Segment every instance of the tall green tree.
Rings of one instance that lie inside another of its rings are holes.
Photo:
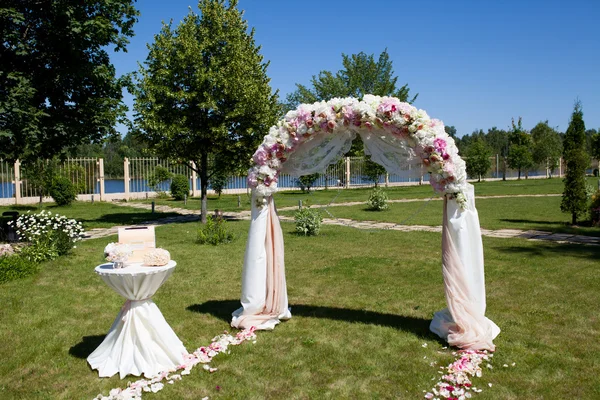
[[[277,93],[273,94],[266,73],[267,66],[254,39],[254,30],[248,31],[248,25],[237,8],[237,1],[211,0],[199,0],[199,15],[191,10],[179,25],[165,24],[149,46],[149,54],[137,77],[134,106],[136,113],[137,136],[142,138],[162,157],[178,160],[197,172],[201,182],[202,210],[202,222],[206,222],[207,189],[210,178],[218,172],[227,172],[243,165],[249,165],[250,157],[270,127],[275,123],[278,110]],[[193,161],[195,165],[189,165],[187,161]]]
[[[116,51],[125,51],[129,36],[133,36],[133,26],[137,19],[138,13],[134,6],[135,0],[46,1],[32,0],[4,0],[0,8],[0,150],[0,157],[12,160],[19,158],[25,161],[34,161],[40,158],[49,158],[79,144],[102,141],[105,137],[116,134],[115,123],[120,118],[124,118],[126,108],[122,101],[122,89],[127,84],[127,79],[117,77],[107,51],[111,47]]]
[[[594,159],[599,160],[600,160],[600,133],[595,133],[591,138],[591,154],[590,154]]]
[[[516,125],[513,118],[512,125],[512,130],[509,134],[509,146],[507,160],[508,167],[518,170],[518,178],[520,181],[522,171],[527,170],[533,166],[533,159],[531,149],[531,136],[522,128],[522,120],[520,117]]]
[[[311,80],[311,88],[297,83],[296,90],[287,96],[285,110],[292,110],[304,103],[312,104],[317,101],[326,101],[335,97],[350,97],[361,98],[366,94],[396,97],[404,102],[414,102],[418,95],[410,98],[409,94],[410,90],[407,84],[397,87],[398,76],[394,76],[393,65],[386,48],[375,61],[374,53],[369,55],[363,52],[350,55],[342,54],[342,62],[343,68],[336,72],[323,70],[317,76],[313,76]]]
[[[563,179],[564,185],[564,189],[561,204],[561,211],[572,214],[572,224],[575,225],[579,216],[585,214],[587,207],[587,198],[586,191],[585,172],[589,162],[589,157],[585,150],[586,143],[585,130],[582,107],[579,100],[575,104],[571,119],[563,141],[563,155],[566,166],[565,178]]]
[[[480,183],[482,176],[485,176],[491,167],[492,148],[481,138],[477,138],[468,148],[466,154],[466,163],[467,173],[472,177],[477,177]]]
[[[548,169],[549,173],[549,177],[552,177],[552,172],[559,166],[560,158],[562,154],[562,143],[559,133],[548,125],[548,121],[537,123],[537,125],[531,130],[531,136],[533,143],[533,162],[539,165],[542,165]]]

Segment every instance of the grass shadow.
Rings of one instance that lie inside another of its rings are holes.
[[[147,213],[115,213],[105,214],[95,218],[85,219],[87,218],[77,219],[83,223],[106,223],[116,225],[129,225],[138,224],[149,221],[157,222],[163,219],[181,216],[176,213],[157,213],[153,214],[149,212]],[[194,220],[198,219],[197,215],[189,218],[190,221]],[[187,219],[182,219],[182,222],[188,222]]]
[[[588,246],[581,244],[564,244],[542,243],[537,242],[535,246],[508,246],[504,247],[500,246],[495,249],[499,251],[510,254],[520,254],[528,257],[532,256],[541,257],[548,257],[548,255],[565,256],[569,256],[579,258],[589,258],[595,260],[600,259],[600,246]]]
[[[92,336],[84,336],[81,342],[73,346],[68,350],[70,355],[78,358],[85,359],[102,343],[106,336],[107,335],[96,335]]]
[[[290,307],[293,316],[297,316],[313,318],[320,318],[353,323],[358,323],[389,327],[402,331],[409,332],[419,337],[438,341],[441,343],[446,343],[441,339],[429,330],[430,319],[355,309],[301,304],[291,304]],[[227,322],[231,322],[231,312],[240,307],[240,300],[210,300],[204,303],[191,305],[186,308],[189,311],[210,314],[218,318]]]

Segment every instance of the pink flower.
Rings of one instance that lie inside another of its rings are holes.
[[[355,114],[353,108],[350,106],[344,106],[343,109],[343,116],[345,121],[353,121],[355,117]]]
[[[260,166],[265,165],[268,159],[268,151],[263,147],[265,146],[260,146],[254,154],[253,157],[254,162]]]
[[[434,141],[434,146],[439,153],[441,153],[445,152],[446,146],[447,144],[445,140],[440,138],[436,138]]]
[[[304,122],[311,118],[311,111],[303,106],[302,104],[298,109],[296,115],[298,121],[300,122]]]
[[[258,184],[258,179],[256,171],[252,170],[251,170],[248,175],[247,180],[248,185],[251,187],[256,187]]]
[[[396,112],[399,108],[400,104],[400,101],[396,98],[384,98],[382,102],[380,104],[377,111],[380,113],[384,114],[388,113],[388,116],[392,113]]]

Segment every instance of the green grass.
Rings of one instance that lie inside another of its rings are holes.
[[[561,194],[563,190],[563,183],[561,177],[551,179],[539,179],[474,182],[476,196],[525,195],[548,194]],[[275,202],[279,208],[297,206],[299,201],[311,205],[325,205],[331,203],[339,203],[359,201],[367,201],[371,188],[345,189],[335,189],[315,190],[305,194],[299,190],[281,191],[275,194]],[[220,197],[213,195],[208,196],[208,210],[218,209],[226,211],[234,211],[249,210],[251,205],[248,193],[243,193],[238,195],[224,195]],[[404,186],[397,186],[384,188],[390,199],[427,199],[432,197],[437,198],[430,185],[427,183],[422,185]],[[188,198],[187,205],[182,201],[178,201],[171,199],[154,199],[155,204],[200,211],[200,197]],[[597,178],[588,178],[588,184],[597,187]],[[136,202],[149,203],[153,200],[136,200]],[[240,207],[238,207],[238,196],[240,200]]]
[[[440,264],[440,235],[435,233],[367,232],[344,227],[324,226],[320,237],[300,237],[293,234],[293,225],[284,223],[287,283],[293,318],[270,332],[259,332],[257,343],[231,347],[231,354],[217,356],[211,365],[220,369],[212,375],[196,367],[188,377],[156,394],[144,394],[149,399],[196,399],[209,395],[211,399],[381,399],[396,398],[417,399],[437,381],[439,365],[446,365],[453,357],[427,328],[433,313],[445,306]],[[484,238],[488,316],[502,328],[491,370],[484,368],[484,378],[475,379],[475,385],[485,390],[476,399],[600,398],[598,355],[600,351],[598,307],[600,301],[599,248],[508,239]],[[82,242],[73,255],[45,264],[38,275],[0,286],[0,398],[5,399],[86,399],[127,383],[115,377],[100,379],[84,359],[99,344],[124,301],[93,274],[93,267],[102,261],[102,248],[111,238]],[[153,298],[189,351],[209,343],[212,337],[228,328],[230,313],[238,307],[241,268],[249,222],[241,221],[228,224],[240,237],[233,244],[214,247],[194,244],[197,223],[167,225],[157,230],[157,245],[169,250],[179,267]],[[501,367],[516,362],[516,367]]]
[[[120,225],[131,225],[177,215],[176,213],[164,213],[156,212],[153,214],[147,210],[120,206],[107,202],[97,202],[93,203],[85,202],[75,202],[69,206],[57,206],[51,203],[44,203],[43,207],[27,205],[11,206],[4,206],[0,207],[0,214],[5,211],[17,211],[20,213],[25,213],[29,211],[36,213],[43,210],[67,216],[69,218],[73,218],[82,223],[85,229],[98,228],[105,228]]]
[[[487,229],[505,229],[538,230],[559,233],[567,233],[594,236],[600,236],[600,227],[580,226],[575,227],[570,225],[570,215],[560,211],[561,197],[515,197],[513,198],[485,198],[477,199],[476,203],[481,227]],[[329,218],[346,218],[361,221],[368,221],[387,222],[408,225],[419,225],[440,226],[442,222],[442,201],[433,200],[428,202],[389,203],[389,209],[384,211],[369,211],[365,205],[327,207],[327,211],[321,210],[323,216]],[[295,211],[280,211],[281,215],[293,216]]]

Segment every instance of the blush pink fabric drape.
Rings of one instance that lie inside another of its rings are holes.
[[[254,289],[247,287],[242,291],[264,291],[264,296],[257,292],[253,297],[255,304],[242,307],[233,314],[232,326],[241,329],[249,328],[253,326],[259,329],[272,329],[279,319],[287,319],[291,317],[288,307],[284,259],[284,247],[283,236],[278,215],[272,197],[268,197],[266,209],[259,210],[259,217],[253,219],[252,223],[260,224],[264,223],[266,227],[264,234],[264,253],[256,257],[252,256],[252,249],[247,250],[244,268],[246,270],[257,268],[265,268],[265,284]],[[251,227],[250,234],[262,234],[263,230],[255,230]],[[260,213],[266,213],[262,219]]]
[[[442,243],[442,268],[445,292],[448,308],[435,314],[431,326],[431,330],[447,340],[450,345],[465,349],[495,351],[493,340],[499,332],[499,328],[491,321],[485,317],[485,298],[479,299],[481,289],[485,293],[484,288],[479,288],[473,283],[466,265],[461,259],[455,242],[450,231],[448,213],[448,200],[444,200]],[[471,239],[480,241],[480,236]]]

